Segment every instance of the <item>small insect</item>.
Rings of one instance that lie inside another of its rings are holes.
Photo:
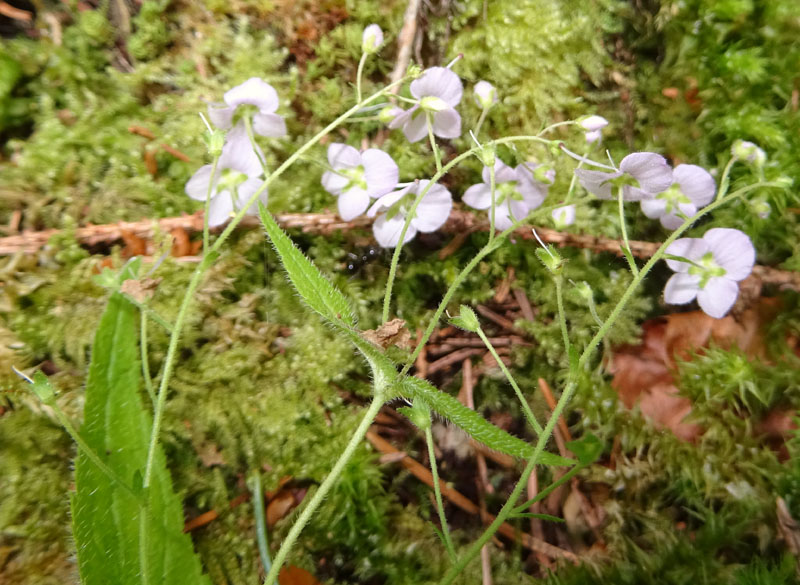
[[[345,268],[348,274],[354,276],[360,273],[364,267],[374,262],[382,256],[382,249],[377,246],[368,246],[355,253],[351,252],[347,253],[347,257],[345,263]]]

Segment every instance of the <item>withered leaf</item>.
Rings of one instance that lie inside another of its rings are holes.
[[[412,346],[410,333],[406,327],[404,320],[397,318],[383,324],[374,330],[367,330],[362,332],[362,336],[369,341],[385,349],[393,345],[395,345],[403,349],[411,349]]]

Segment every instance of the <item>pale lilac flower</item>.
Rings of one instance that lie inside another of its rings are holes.
[[[404,113],[403,109],[397,106],[392,105],[388,105],[379,110],[378,117],[379,121],[385,124],[388,124],[394,120],[398,116]]]
[[[627,201],[638,201],[644,199],[649,199],[668,188],[673,183],[673,172],[662,155],[646,152],[632,153],[623,158],[617,171],[609,172],[581,169],[575,169],[575,173],[584,188],[601,199],[612,199],[617,196],[613,188],[621,185],[623,189],[623,199]]]
[[[677,229],[684,221],[677,213],[692,217],[698,209],[707,205],[713,200],[716,192],[716,184],[710,173],[701,167],[695,165],[681,164],[676,167],[673,172],[674,182],[668,189],[651,199],[641,200],[641,209],[646,216],[652,219],[658,218],[663,226],[668,229]]]
[[[431,115],[433,134],[442,138],[455,138],[461,135],[461,117],[454,108],[460,103],[463,93],[463,86],[458,76],[450,70],[442,67],[434,67],[427,70],[410,84],[411,95],[419,102],[408,110],[400,114],[389,124],[389,128],[394,129],[402,127],[405,135],[410,142],[416,142],[427,136],[427,116]]]
[[[376,53],[380,49],[384,42],[384,36],[380,27],[376,24],[371,24],[364,29],[362,37],[362,52],[370,54]]]
[[[571,204],[556,208],[551,213],[557,229],[562,229],[574,223],[576,215],[576,206]]]
[[[695,264],[669,259],[665,261],[675,273],[668,281],[664,293],[665,301],[670,304],[686,304],[697,298],[700,308],[711,317],[722,318],[732,307],[738,295],[738,282],[749,276],[755,261],[755,249],[749,237],[738,229],[714,228],[706,232],[702,238],[682,238],[675,241],[666,249],[666,253],[691,260]]]
[[[738,159],[754,165],[757,167],[761,167],[766,161],[766,153],[754,143],[742,140],[736,140],[732,146],[731,151],[733,156]]]
[[[230,218],[232,213],[242,208],[261,186],[263,181],[259,177],[263,171],[258,154],[254,151],[243,123],[239,122],[229,133],[218,162],[211,189],[208,222],[211,227],[222,224]],[[212,168],[210,164],[202,167],[190,178],[185,187],[185,191],[189,197],[195,200],[205,202],[208,192]],[[255,203],[248,209],[247,214],[257,214],[257,206]],[[258,200],[266,204],[267,192],[265,188]]]
[[[333,143],[328,148],[327,155],[328,161],[333,170],[325,172],[322,177],[322,185],[331,194],[338,197],[338,208],[340,217],[348,222],[367,210],[371,199],[387,194],[397,186],[399,175],[398,167],[389,154],[377,149],[369,149],[361,153],[351,146],[339,143]]]
[[[226,130],[232,126],[235,112],[238,107],[244,105],[255,106],[259,111],[253,115],[253,131],[261,136],[272,137],[280,137],[286,135],[286,126],[282,117],[274,113],[278,109],[279,102],[277,94],[274,88],[262,79],[254,77],[224,93],[224,103],[215,103],[209,105],[208,113],[211,120],[217,127]]]
[[[430,181],[422,180],[400,190],[383,196],[374,203],[367,214],[370,218],[381,212],[373,224],[373,233],[378,243],[385,248],[392,248],[398,245],[401,231],[411,207],[417,195],[427,187]],[[411,221],[403,242],[404,244],[414,238],[418,231],[426,233],[435,231],[445,223],[452,207],[452,195],[443,185],[433,184],[419,203],[414,217]]]
[[[493,85],[486,81],[480,80],[482,81],[477,82],[473,90],[476,104],[483,109],[488,109],[498,101],[498,97],[496,88]]]
[[[585,130],[585,136],[587,143],[592,143],[601,139],[602,137],[602,129],[608,125],[608,121],[604,118],[598,115],[590,115],[582,118],[577,121],[579,126]]]
[[[538,165],[531,163],[519,165],[515,168],[509,167],[498,159],[495,163],[495,226],[500,230],[504,230],[512,225],[516,221],[524,219],[534,209],[539,207],[546,197],[548,186],[535,180],[532,172]],[[468,188],[464,194],[462,200],[473,208],[490,210],[492,201],[490,167],[484,167],[482,174],[483,183],[477,184]],[[554,170],[549,171],[554,177]]]

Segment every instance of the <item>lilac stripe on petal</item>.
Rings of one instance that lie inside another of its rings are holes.
[[[463,93],[463,86],[460,79],[457,74],[450,70],[442,67],[434,67],[425,71],[421,77],[413,81],[410,85],[410,90],[413,96],[418,99],[428,96],[433,96],[438,97],[447,103],[449,106],[454,107],[461,101]]]
[[[223,103],[212,103],[208,105],[208,116],[213,125],[223,130],[229,129],[232,125],[233,116],[235,111],[235,106],[228,106]]]
[[[672,170],[662,156],[654,153],[642,152],[628,155],[620,162],[620,170],[632,176],[638,181],[642,191],[652,194],[659,194],[673,184],[673,175]]]
[[[700,277],[683,273],[675,273],[668,281],[665,288],[664,295],[665,302],[672,304],[685,304],[691,302],[698,295]]]
[[[698,208],[709,204],[713,199],[716,193],[716,184],[711,174],[701,167],[695,165],[685,164],[680,164],[674,170],[674,179],[679,185],[681,190]]]
[[[370,198],[365,190],[358,188],[352,188],[338,197],[338,211],[341,218],[347,222],[361,215],[367,208],[369,204]]]
[[[212,165],[205,165],[198,169],[185,185],[185,192],[191,199],[199,201],[205,201],[208,194],[209,180],[210,182]],[[214,195],[213,189],[210,195]]]
[[[735,302],[738,295],[738,286],[735,281],[725,278],[711,278],[703,290],[700,290],[697,295],[698,303],[703,311],[710,316],[715,318],[720,319],[729,311]]]
[[[412,143],[416,142],[427,136],[427,119],[424,112],[418,112],[416,116],[411,119],[403,128],[403,131],[407,139]]]
[[[710,249],[708,243],[702,239],[694,238],[681,238],[669,245],[665,251],[668,254],[684,257],[693,261],[699,261]],[[688,271],[691,265],[680,261],[667,259],[666,262],[672,271],[684,273]]]
[[[385,248],[393,248],[397,246],[400,238],[400,233],[405,222],[405,216],[399,215],[387,220],[385,215],[381,215],[373,224],[373,233],[379,245]],[[413,225],[409,225],[403,243],[406,243],[415,237],[417,230]]]
[[[359,167],[362,163],[362,159],[361,155],[357,149],[351,146],[341,143],[333,143],[328,146],[327,154],[328,162],[334,170],[339,170]]]
[[[272,112],[276,111],[279,103],[277,93],[273,87],[258,77],[253,77],[233,88],[224,94],[224,100],[229,106],[249,105],[253,105],[259,108],[263,112]]]
[[[273,113],[256,113],[253,119],[253,129],[255,133],[265,137],[282,137],[287,134],[286,125],[283,117]]]
[[[433,131],[436,136],[447,139],[458,138],[461,134],[461,118],[457,111],[453,108],[433,113]]]
[[[491,205],[491,187],[485,183],[481,183],[469,187],[465,192],[462,199],[466,204],[476,209],[488,209]]]
[[[391,156],[379,149],[368,149],[361,155],[364,167],[364,175],[367,185],[367,191],[370,197],[378,197],[387,193],[396,187],[399,179],[399,170],[397,165],[391,157]]]
[[[230,191],[226,191],[219,192],[211,201],[209,207],[209,215],[208,222],[210,227],[214,227],[225,223],[230,217],[230,215],[233,210],[233,204]]]
[[[326,171],[322,176],[321,182],[324,189],[333,195],[340,195],[343,189],[350,183],[350,179],[339,174],[334,171]]]
[[[755,250],[751,241],[747,235],[738,230],[726,228],[714,228],[704,234],[703,240],[709,243],[714,259],[718,265],[726,270],[725,277],[736,281],[744,279],[751,273],[755,260]]]

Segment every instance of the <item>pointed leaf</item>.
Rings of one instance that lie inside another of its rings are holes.
[[[131,493],[113,482],[82,451],[78,455],[75,472],[76,491],[71,500],[73,528],[81,580],[84,585],[178,583],[209,584],[188,535],[182,533],[184,520],[181,501],[173,491],[163,452],[158,448],[149,492],[150,506],[144,518],[142,505]],[[140,380],[137,341],[137,311],[122,295],[116,293],[111,296],[95,337],[85,396],[84,422],[80,432],[89,447],[136,493],[144,493],[141,474],[146,462],[151,426],[150,416],[144,410],[139,392]],[[140,560],[140,531],[143,527],[146,534],[146,557]]]
[[[307,305],[333,324],[345,326],[349,328],[355,327],[356,320],[349,304],[346,299],[322,274],[314,265],[294,244],[285,232],[279,227],[270,213],[260,204],[259,209],[262,222],[271,241],[293,285]]]

